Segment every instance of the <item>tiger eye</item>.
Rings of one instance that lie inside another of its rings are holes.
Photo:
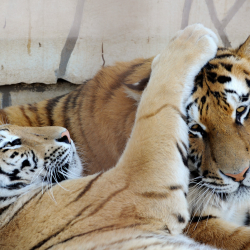
[[[247,108],[245,106],[242,106],[238,108],[235,110],[239,113],[241,113]]]
[[[199,125],[197,124],[194,125],[190,128],[193,130],[198,129]]]

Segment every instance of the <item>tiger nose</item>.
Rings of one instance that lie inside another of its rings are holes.
[[[61,137],[61,141],[63,141],[67,143],[70,143],[71,141],[70,135],[68,130],[64,130],[66,131],[62,132]]]
[[[226,175],[235,178],[233,179],[237,182],[241,181],[245,179],[245,176],[244,175],[249,168],[250,167],[246,167],[241,173],[237,174],[224,174]]]

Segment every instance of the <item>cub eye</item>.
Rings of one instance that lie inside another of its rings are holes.
[[[194,124],[194,125],[190,127],[191,134],[193,132],[197,132],[201,134],[203,136],[205,136],[206,133],[203,129],[199,124]]]

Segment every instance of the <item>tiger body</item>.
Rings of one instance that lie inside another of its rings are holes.
[[[230,49],[220,48],[215,58],[210,61],[200,72],[196,78],[193,92],[186,105],[188,117],[187,122],[190,129],[189,138],[189,151],[187,160],[191,173],[190,190],[187,197],[191,216],[190,222],[185,229],[185,233],[197,241],[206,243],[220,248],[231,249],[246,249],[249,241],[250,233],[250,228],[240,226],[249,225],[249,172],[245,172],[245,180],[238,182],[224,174],[237,175],[243,171],[249,162],[248,115],[249,110],[245,110],[245,117],[238,122],[236,112],[242,100],[248,100],[249,87],[247,83],[249,69],[249,39],[238,49]],[[67,128],[76,144],[84,166],[82,175],[88,175],[107,170],[116,165],[123,152],[133,127],[138,106],[143,92],[151,76],[151,66],[153,58],[148,59],[137,59],[131,62],[118,63],[114,66],[102,68],[95,77],[68,94],[38,103],[6,108],[0,111],[3,121],[22,126],[62,126]]]
[[[131,135],[121,156],[115,167],[107,171],[73,180],[66,180],[44,192],[32,193],[32,199],[27,199],[27,195],[20,196],[18,203],[26,199],[23,208],[13,213],[8,222],[0,227],[0,249],[124,249],[199,249],[208,250],[213,248],[195,242],[187,237],[180,234],[187,224],[189,219],[188,205],[186,197],[189,180],[188,176],[189,172],[184,159],[187,155],[188,137],[188,129],[185,119],[185,108],[184,103],[188,98],[191,92],[195,76],[206,62],[215,55],[217,47],[217,39],[214,33],[200,25],[193,25],[181,32],[153,62],[151,77],[147,87],[142,96],[138,107],[134,124]],[[185,70],[177,70],[173,64],[169,64],[169,57],[174,57],[173,61],[177,64],[182,63]],[[6,211],[13,210],[18,202],[15,202]],[[181,59],[180,54],[189,58],[185,62]],[[12,124],[0,127],[10,129]],[[53,193],[54,202],[51,198],[49,190]],[[181,46],[180,51],[176,50],[176,46]],[[44,141],[44,137],[39,139]],[[163,73],[168,72],[167,76]]]

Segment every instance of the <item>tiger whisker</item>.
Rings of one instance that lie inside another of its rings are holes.
[[[195,227],[193,230],[194,231],[197,227],[201,217],[202,217],[203,211],[205,211],[212,197],[211,192],[211,190],[209,190],[209,192],[207,196],[210,195],[210,197],[206,203],[203,207],[201,213],[200,211],[200,215]],[[205,201],[205,198],[204,199]]]

